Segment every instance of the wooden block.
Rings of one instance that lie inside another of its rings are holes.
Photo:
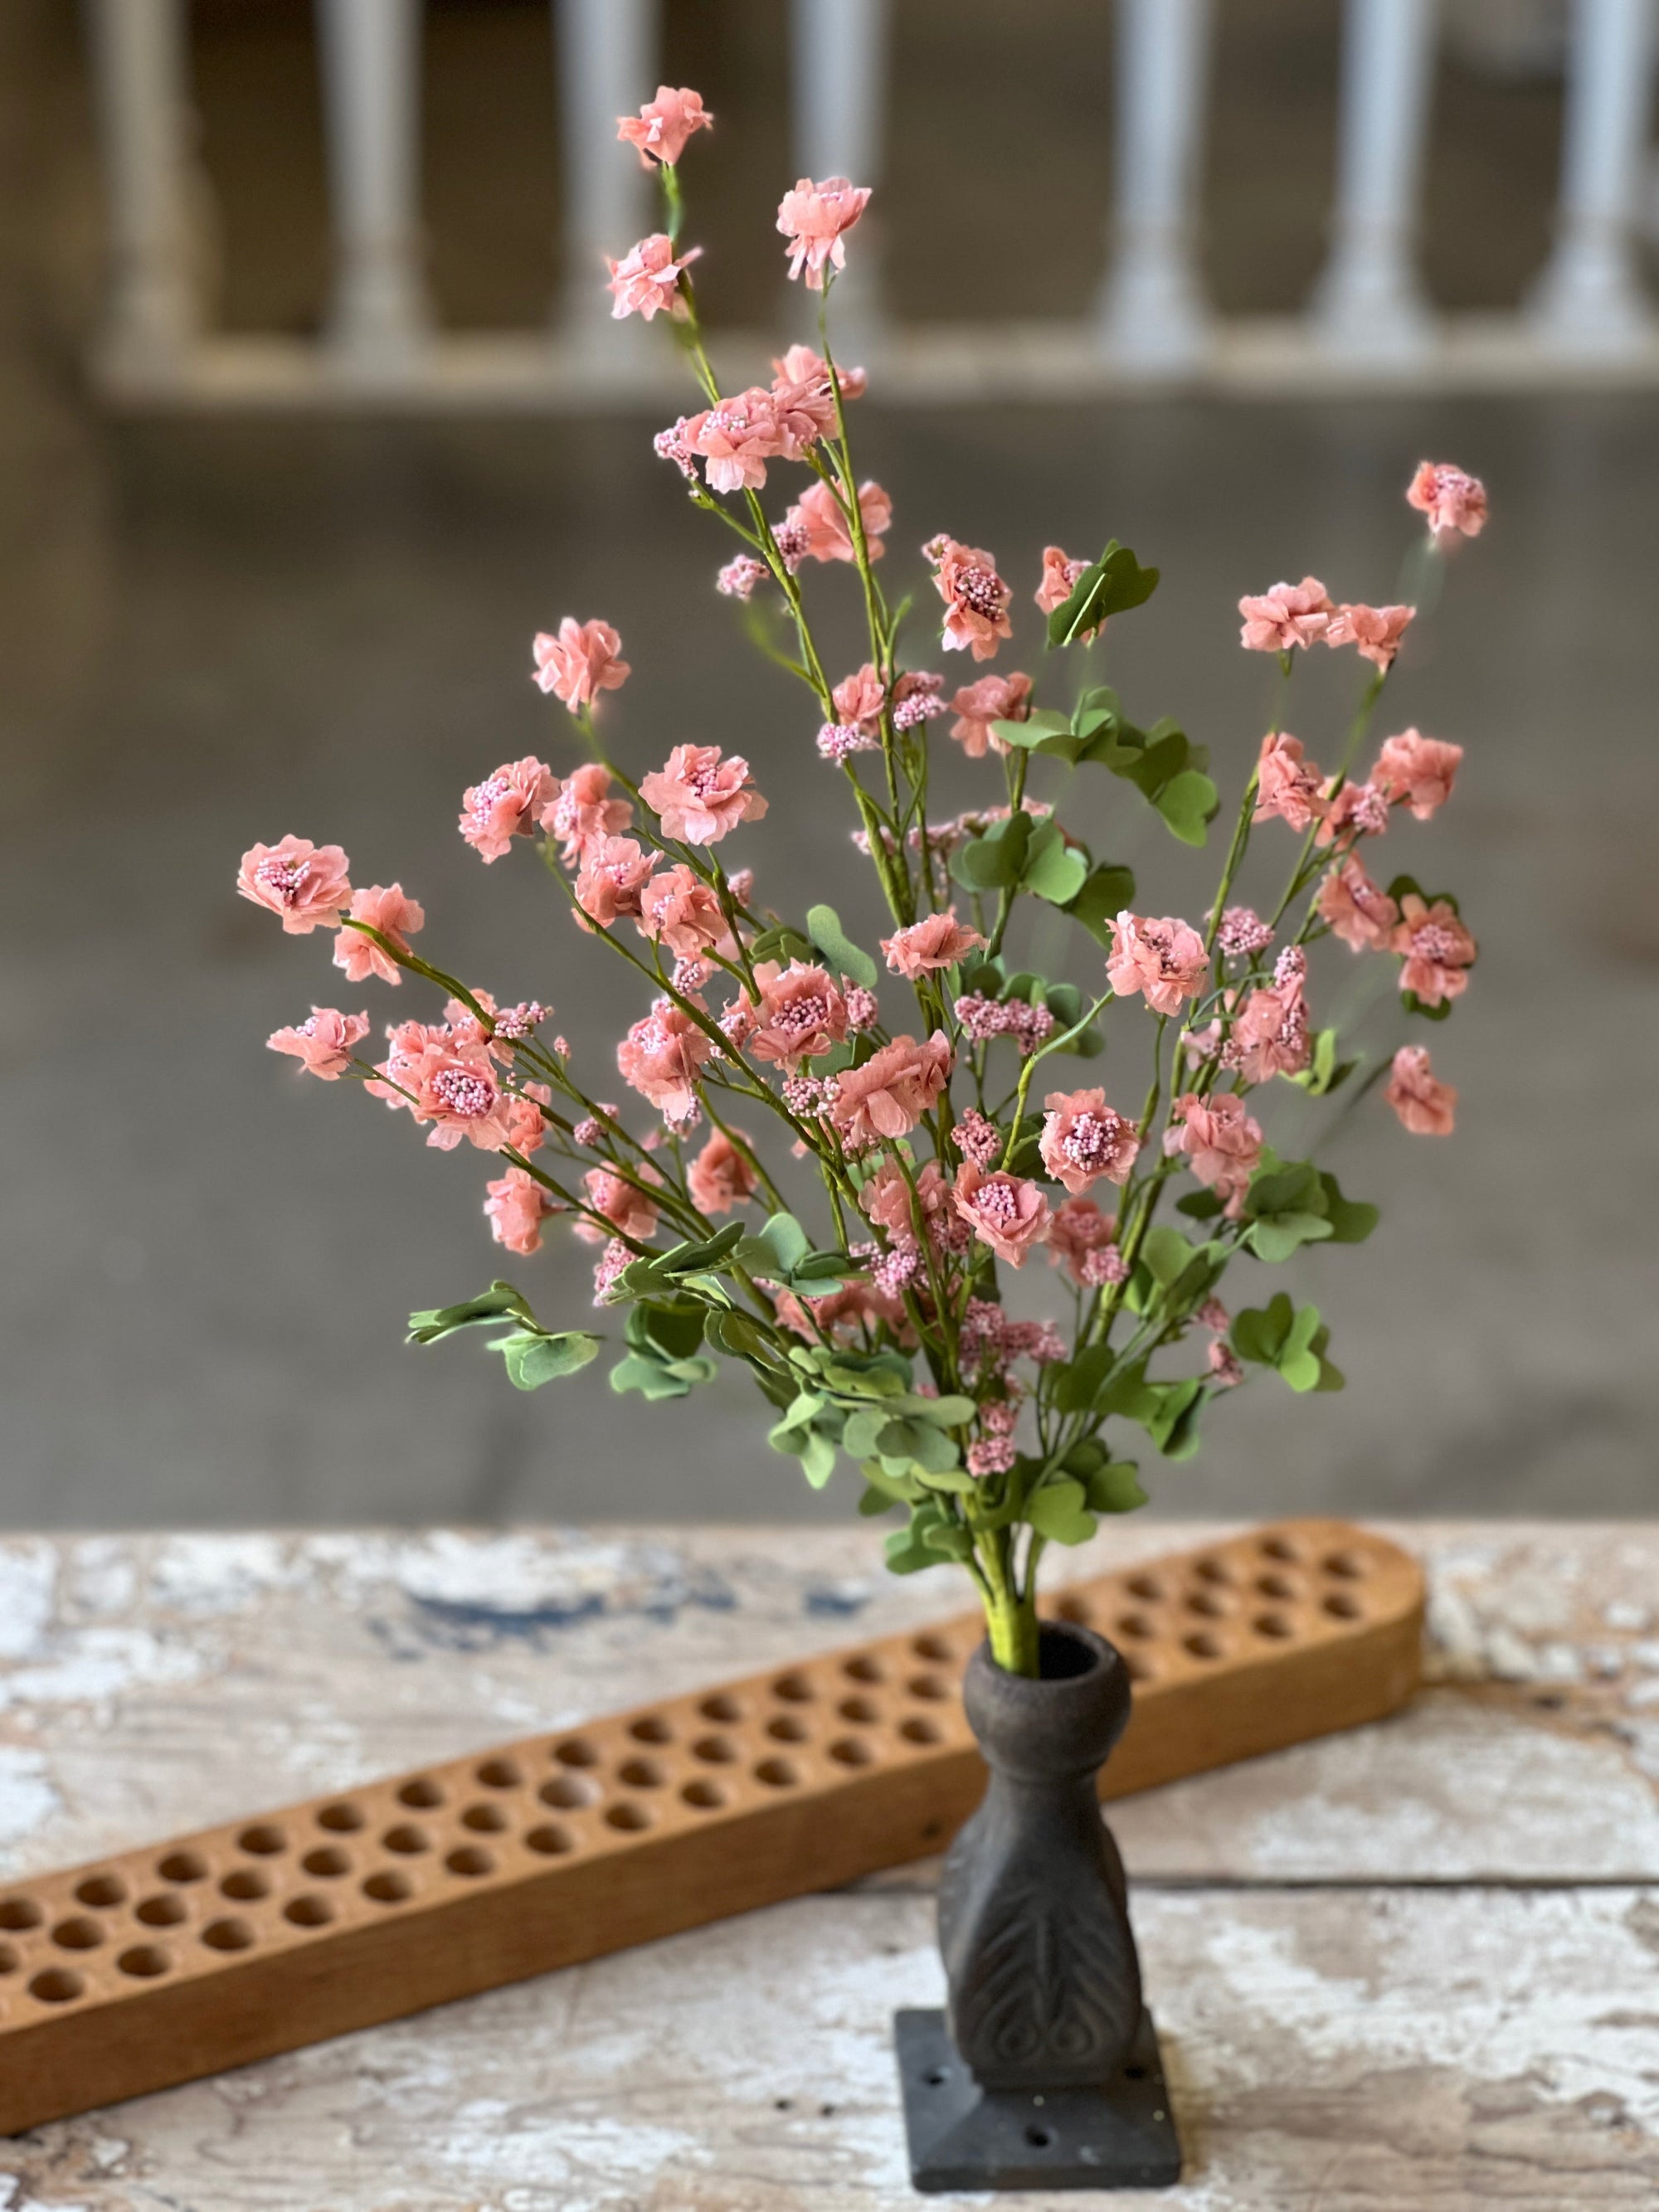
[[[966,1614],[939,1626],[805,1660],[791,1667],[51,1875],[0,1898],[0,2133],[17,2131],[811,1891],[829,1888],[941,1848],[981,1796],[984,1772],[960,1710],[957,1680],[981,1629]],[[1423,1590],[1417,1563],[1386,1540],[1340,1522],[1304,1521],[1057,1590],[1053,1609],[1099,1628],[1123,1650],[1137,1683],[1134,1718],[1104,1778],[1113,1796],[1386,1715],[1403,1703],[1417,1683]]]

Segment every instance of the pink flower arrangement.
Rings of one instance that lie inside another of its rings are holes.
[[[569,617],[533,641],[534,681],[564,709],[551,758],[510,761],[465,793],[460,835],[489,863],[538,842],[544,884],[629,985],[597,1073],[535,999],[501,1003],[427,957],[427,912],[395,882],[353,890],[345,853],[292,836],[244,854],[235,888],[295,934],[335,929],[334,965],[355,983],[433,985],[437,1018],[392,1023],[381,1060],[360,1059],[370,1016],[324,1006],[268,1042],[325,1081],[355,1082],[447,1152],[495,1154],[482,1202],[496,1246],[529,1260],[557,1218],[595,1250],[592,1327],[550,1328],[510,1285],[416,1318],[421,1338],[503,1320],[508,1374],[527,1388],[597,1356],[616,1305],[633,1308],[613,1386],[672,1399],[734,1360],[769,1401],[772,1443],[823,1482],[841,1457],[873,1468],[869,1410],[881,1404],[878,1492],[910,1519],[891,1547],[896,1565],[963,1558],[975,1566],[999,1663],[1036,1668],[1035,1559],[1137,1495],[1121,1462],[1189,1447],[1212,1403],[1267,1375],[1265,1311],[1231,1313],[1217,1292],[1235,1258],[1250,1290],[1307,1241],[1352,1242],[1369,1218],[1313,1160],[1284,1158],[1304,1123],[1382,1103],[1413,1133],[1449,1134],[1457,1097],[1400,1026],[1447,1015],[1468,987],[1477,947],[1454,902],[1361,865],[1383,832],[1413,843],[1453,796],[1463,749],[1410,727],[1386,738],[1365,781],[1349,773],[1415,610],[1335,599],[1313,575],[1239,600],[1245,647],[1280,655],[1286,683],[1310,645],[1355,647],[1356,706],[1314,749],[1342,765],[1328,778],[1285,729],[1212,760],[1140,702],[1108,691],[1024,611],[1042,678],[988,671],[952,689],[902,633],[915,575],[888,592],[894,501],[854,464],[847,413],[868,381],[823,343],[781,351],[769,381],[718,399],[688,266],[680,160],[710,118],[694,90],[665,87],[617,129],[659,181],[661,222],[609,270],[614,313],[671,318],[702,399],[652,441],[715,526],[734,532],[718,589],[787,628],[773,656],[802,684],[799,758],[829,760],[880,911],[819,905],[784,869],[728,868],[725,841],[769,819],[747,759],[717,744],[649,745],[626,704],[594,711],[630,674],[614,626]],[[943,611],[942,646],[985,664],[1016,634],[1013,596],[989,551],[940,532],[922,546]],[[1207,841],[1227,784],[1217,875],[1198,922],[1146,911],[1121,859],[1148,806],[1188,847]],[[793,275],[828,294],[871,195],[833,178],[799,183],[779,210]],[[1382,1041],[1336,1013],[1315,1034],[1340,945],[1399,961]],[[1407,495],[1431,526],[1421,565],[1485,526],[1485,491],[1459,470],[1425,463]],[[839,594],[818,565],[854,568],[861,644],[827,653],[817,602]],[[1097,564],[1049,544],[1034,600],[1047,618]],[[1040,1251],[1056,1318],[1013,1318],[1003,1284]],[[1318,1316],[1302,1310],[1297,1386],[1339,1387]],[[937,748],[988,787],[961,811],[938,817]],[[1060,820],[1071,776],[1104,829],[1098,849]],[[1109,544],[1099,574],[1137,579],[1124,612],[1158,578]],[[770,521],[758,497],[772,470],[797,471]],[[1060,1065],[1108,1049],[1106,1084]],[[628,1091],[607,1103],[609,1049]]]

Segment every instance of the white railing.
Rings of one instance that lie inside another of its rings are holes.
[[[1424,291],[1415,251],[1438,33],[1437,0],[1346,0],[1329,258],[1302,316],[1218,319],[1208,305],[1197,247],[1212,27],[1212,0],[1115,0],[1117,100],[1115,194],[1097,293],[1066,323],[952,329],[896,325],[883,313],[878,221],[861,228],[842,313],[890,397],[1060,396],[1186,382],[1222,390],[1271,392],[1394,385],[1479,389],[1573,380],[1659,381],[1659,321],[1641,276],[1656,0],[1567,0],[1565,126],[1554,247],[1526,299],[1509,313],[1437,315]],[[652,183],[614,140],[614,118],[648,97],[657,82],[658,0],[554,0],[551,68],[563,126],[566,279],[548,328],[461,337],[435,327],[422,278],[419,140],[422,0],[316,0],[327,136],[335,281],[325,329],[315,342],[220,333],[212,329],[202,236],[205,191],[195,158],[186,0],[89,0],[90,42],[107,183],[112,276],[94,371],[111,400],[140,405],[575,407],[629,404],[678,389],[672,361],[635,322],[611,322],[600,255],[620,252],[652,223]],[[790,0],[796,168],[879,184],[890,0]],[[761,358],[761,341],[726,333],[718,350],[736,374]]]

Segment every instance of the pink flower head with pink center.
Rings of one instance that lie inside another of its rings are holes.
[[[543,1084],[525,1085],[522,1095],[509,1095],[507,1109],[507,1133],[505,1146],[526,1157],[533,1156],[545,1143],[548,1125],[542,1109],[552,1103],[551,1088]]]
[[[1043,549],[1042,578],[1034,597],[1036,606],[1047,617],[1068,600],[1078,582],[1091,564],[1086,559],[1070,556],[1059,546],[1048,545]]]
[[[694,1205],[704,1215],[725,1214],[751,1197],[758,1185],[753,1162],[724,1131],[715,1130],[691,1162],[687,1171],[687,1185]]]
[[[465,1139],[482,1150],[497,1151],[510,1139],[512,1098],[500,1088],[488,1052],[477,1047],[458,1048],[449,1042],[428,1042],[412,1061],[397,1073],[397,1080],[413,1095],[410,1109],[417,1123],[433,1123],[427,1143],[439,1149],[452,1150]],[[391,1073],[391,1061],[380,1072]]]
[[[1013,1466],[1018,1456],[1017,1448],[1011,1436],[996,1435],[981,1438],[969,1447],[966,1463],[968,1474],[977,1479],[1006,1473]]]
[[[664,942],[679,959],[695,958],[707,947],[719,945],[729,933],[718,895],[697,878],[689,866],[679,863],[651,878],[640,894],[640,927],[644,936]]]
[[[969,758],[982,757],[988,749],[1006,755],[1009,746],[989,726],[996,720],[1025,721],[1030,716],[1032,681],[1028,675],[1016,671],[1006,677],[991,672],[957,690],[951,702],[951,709],[957,717],[948,734],[961,744]]]
[[[744,821],[758,820],[768,812],[768,802],[751,784],[748,762],[739,755],[723,758],[720,747],[684,744],[674,747],[663,769],[646,775],[640,784],[641,799],[659,815],[664,836],[700,845],[714,845]]]
[[[534,680],[544,693],[556,695],[573,714],[582,705],[592,703],[601,691],[620,688],[631,672],[629,664],[621,659],[620,634],[609,623],[597,617],[581,623],[568,616],[562,619],[556,635],[538,632],[533,641]]]
[[[1487,520],[1487,496],[1482,482],[1451,465],[1425,461],[1420,462],[1406,494],[1407,503],[1426,515],[1432,537],[1437,544],[1457,536],[1478,537]]]
[[[819,480],[807,488],[787,514],[786,526],[802,532],[802,557],[823,562],[854,561],[857,553],[848,519],[830,487]],[[870,557],[874,561],[884,556],[884,534],[891,527],[891,499],[877,482],[867,479],[859,489],[860,514]]]
[[[1395,1054],[1384,1097],[1406,1129],[1413,1133],[1448,1137],[1454,1132],[1458,1091],[1434,1078],[1428,1050],[1421,1046],[1402,1046]]]
[[[765,388],[752,387],[687,419],[683,432],[690,450],[704,459],[706,481],[712,490],[729,492],[764,488],[767,461],[783,457],[786,441],[780,427],[777,402]]]
[[[1140,1147],[1133,1125],[1106,1104],[1103,1088],[1048,1093],[1039,1150],[1045,1169],[1073,1194],[1080,1194],[1103,1176],[1120,1187],[1127,1182]]]
[[[971,951],[987,942],[981,932],[958,922],[953,905],[942,913],[931,915],[880,942],[888,967],[895,973],[912,981],[925,974],[957,965]]]
[[[1237,605],[1243,619],[1240,641],[1247,650],[1284,652],[1313,644],[1324,636],[1334,609],[1323,584],[1309,575],[1298,585],[1278,582],[1264,595],[1243,597]]]
[[[502,1178],[488,1182],[483,1208],[494,1240],[515,1255],[531,1255],[542,1248],[541,1224],[545,1218],[560,1210],[557,1202],[535,1179],[521,1169],[514,1166]]]
[[[507,854],[514,836],[531,836],[543,809],[550,803],[557,787],[550,769],[539,760],[528,757],[520,761],[504,764],[478,785],[465,790],[459,825],[462,836],[488,865]]]
[[[1189,1092],[1175,1101],[1174,1119],[1164,1139],[1166,1155],[1185,1154],[1195,1178],[1224,1199],[1228,1218],[1238,1218],[1251,1176],[1261,1160],[1264,1140],[1260,1125],[1248,1114],[1243,1097],[1236,1093],[1216,1093],[1207,1099]]]
[[[788,347],[783,356],[773,359],[775,393],[781,386],[821,386],[828,389],[830,372],[828,362],[809,345],[798,343]],[[867,375],[865,368],[836,363],[834,374],[844,401],[862,398],[867,388]]]
[[[347,857],[338,846],[317,847],[309,841],[289,835],[274,847],[256,843],[241,857],[236,886],[239,895],[278,915],[287,933],[307,933],[319,925],[334,928],[352,896]]]
[[[1350,779],[1343,781],[1334,794],[1323,799],[1315,844],[1322,849],[1342,842],[1349,850],[1360,836],[1382,834],[1389,826],[1390,800],[1386,787],[1373,781],[1357,785]]]
[[[1143,993],[1150,1009],[1163,1015],[1177,1014],[1184,1000],[1200,997],[1207,981],[1209,963],[1201,936],[1183,921],[1175,917],[1142,918],[1126,909],[1120,912],[1113,924],[1113,945],[1106,964],[1109,982],[1118,996]]]
[[[946,536],[931,542],[924,550],[936,566],[934,582],[945,607],[942,641],[946,650],[969,650],[976,661],[994,658],[1001,640],[1012,636],[1008,609],[1012,592],[997,571],[994,555],[983,550],[967,546]]]
[[[839,270],[845,267],[844,234],[858,223],[872,196],[871,188],[853,186],[846,177],[833,176],[817,183],[804,176],[783,196],[778,209],[776,228],[788,240],[790,279],[804,276],[808,289],[823,290],[826,268]]]
[[[1279,817],[1300,835],[1322,816],[1325,805],[1323,776],[1313,763],[1304,761],[1302,742],[1286,732],[1271,732],[1262,739],[1258,760],[1256,800],[1253,817],[1255,823]]]
[[[753,1058],[779,1065],[792,1074],[808,1059],[817,1056],[847,1036],[847,1012],[843,996],[823,967],[794,961],[784,970],[775,963],[760,963],[754,972],[762,994],[747,1046]]]
[[[1231,1317],[1224,1305],[1216,1297],[1211,1297],[1195,1310],[1194,1319],[1200,1326],[1218,1334],[1225,1334],[1231,1328]]]
[[[957,1214],[997,1256],[1016,1270],[1022,1267],[1031,1249],[1047,1239],[1052,1224],[1052,1211],[1036,1182],[1000,1171],[987,1175],[970,1161],[964,1161],[957,1170],[952,1200]]]
[[[1238,1049],[1242,1071],[1247,1083],[1259,1085],[1279,1074],[1291,1075],[1303,1072],[1310,1063],[1311,1049],[1301,975],[1291,975],[1284,982],[1254,989],[1232,1023],[1232,1041]]]
[[[1054,1212],[1048,1246],[1049,1265],[1065,1268],[1073,1281],[1080,1285],[1086,1283],[1085,1265],[1091,1256],[1115,1247],[1115,1219],[1103,1213],[1095,1201],[1085,1197],[1071,1197],[1061,1203]]]
[[[562,784],[555,781],[551,798],[542,811],[539,823],[544,831],[561,841],[561,856],[567,866],[578,863],[589,846],[605,838],[622,835],[629,825],[632,809],[627,799],[611,796],[611,772],[599,763],[588,763],[579,767]]]
[[[865,1182],[859,1194],[859,1205],[867,1218],[895,1239],[925,1235],[933,1242],[941,1218],[949,1206],[951,1192],[937,1160],[928,1159],[915,1176],[916,1188],[914,1197],[904,1173],[896,1162],[885,1160]]]
[[[700,94],[691,88],[659,85],[654,99],[642,106],[637,115],[617,118],[617,138],[637,148],[642,166],[648,169],[653,161],[670,166],[677,165],[689,140],[697,131],[712,128],[714,117],[704,106]]]
[[[374,886],[354,891],[349,916],[378,929],[398,950],[408,951],[407,938],[422,928],[425,916],[420,903],[406,897],[398,884],[388,887]],[[400,984],[401,975],[396,963],[372,939],[343,926],[334,948],[333,962],[354,984],[373,975],[395,986]]]
[[[1431,905],[1417,894],[1407,892],[1401,900],[1401,919],[1392,936],[1392,949],[1404,958],[1399,985],[1402,992],[1413,994],[1426,1006],[1433,1007],[1460,996],[1468,986],[1468,970],[1476,958],[1477,945],[1448,899],[1437,899]]]
[[[1322,920],[1354,951],[1385,950],[1390,945],[1400,913],[1395,902],[1373,881],[1358,860],[1350,855],[1324,878],[1318,895],[1317,911]]]
[[[613,297],[612,319],[621,319],[637,312],[647,323],[660,311],[682,319],[689,313],[679,287],[680,274],[701,254],[702,248],[693,248],[676,259],[673,244],[665,234],[654,234],[637,242],[620,261],[605,257],[611,274],[607,285]]]
[[[994,1124],[977,1109],[969,1109],[951,1130],[951,1139],[961,1156],[983,1170],[988,1170],[1003,1147],[1003,1139]]]
[[[1244,1379],[1244,1370],[1239,1358],[1224,1340],[1218,1339],[1212,1341],[1207,1349],[1206,1364],[1211,1388],[1217,1390],[1224,1390],[1237,1387]]]
[[[695,1085],[701,1069],[715,1048],[710,1040],[686,1012],[665,998],[654,1001],[650,1014],[633,1025],[617,1048],[617,1067],[629,1084],[670,1121],[684,1121],[696,1106]]]
[[[849,1149],[856,1150],[907,1134],[940,1097],[949,1080],[954,1058],[945,1033],[936,1030],[925,1042],[904,1034],[881,1048],[860,1066],[840,1073],[830,1117]]]
[[[598,1166],[585,1172],[582,1182],[589,1207],[601,1216],[605,1227],[583,1215],[572,1223],[573,1231],[580,1240],[592,1244],[605,1242],[610,1232],[641,1243],[649,1239],[658,1226],[659,1208],[653,1198],[635,1186],[640,1180],[659,1184],[661,1178],[654,1168],[644,1163],[632,1182],[609,1166]]]
[[[1273,930],[1250,908],[1240,905],[1225,908],[1216,940],[1218,949],[1226,957],[1250,957],[1273,942]]]
[[[854,674],[844,678],[834,687],[831,696],[838,720],[843,725],[857,727],[862,733],[872,734],[878,730],[886,696],[881,676],[873,664],[866,663]]]
[[[748,603],[757,586],[767,579],[770,572],[765,562],[747,555],[739,555],[720,568],[716,577],[716,588],[721,594]]]
[[[635,839],[615,836],[601,836],[591,842],[584,848],[574,894],[577,905],[591,921],[601,927],[610,927],[620,915],[640,916],[641,892],[655,866],[655,855],[643,850]]]
[[[1458,744],[1425,737],[1413,727],[1384,740],[1372,780],[1385,789],[1391,801],[1408,804],[1416,820],[1427,820],[1450,796],[1464,750]]]
[[[278,1030],[267,1039],[268,1048],[299,1058],[305,1071],[330,1082],[337,1079],[351,1064],[352,1048],[368,1034],[369,1024],[368,1014],[350,1015],[332,1008],[313,1007],[311,1016],[300,1025]]]
[[[1343,604],[1334,609],[1324,634],[1324,643],[1332,647],[1353,643],[1360,655],[1371,662],[1383,672],[1392,666],[1406,629],[1417,611],[1414,606],[1402,605],[1373,607],[1362,604]]]

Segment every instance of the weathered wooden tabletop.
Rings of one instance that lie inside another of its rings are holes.
[[[1124,1802],[1112,1815],[1135,1882],[1134,1914],[1188,2159],[1188,2179],[1168,2197],[1074,2199],[1227,2212],[1436,2212],[1659,2205],[1659,1525],[1427,1526],[1389,1532],[1423,1553],[1431,1575],[1430,1688],[1395,1721]],[[444,1757],[961,1608],[946,1577],[886,1578],[871,1531],[707,1530],[78,1538],[0,1541],[0,1844],[5,1879]],[[873,2212],[910,2203],[889,2036],[893,2008],[939,2000],[928,1865],[831,1896],[811,1898],[0,2144],[0,2212]],[[1079,1575],[1217,1534],[1191,1524],[1139,1525],[1066,1561]]]

